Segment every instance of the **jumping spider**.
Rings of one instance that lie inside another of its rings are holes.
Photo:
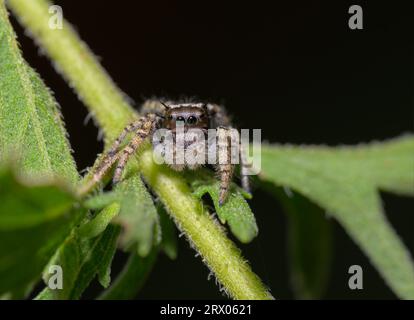
[[[217,135],[226,134],[232,129],[229,118],[226,113],[223,107],[216,104],[191,102],[185,103],[162,102],[154,100],[148,100],[143,105],[141,111],[142,117],[129,124],[115,141],[107,154],[103,156],[102,160],[93,175],[93,179],[95,183],[100,182],[109,169],[117,162],[117,164],[113,178],[114,185],[119,182],[127,162],[131,155],[135,153],[144,140],[153,136],[155,130],[163,128],[171,131],[175,140],[176,134],[176,129],[179,122],[183,127],[185,132],[192,128],[197,128],[205,132],[209,129],[217,129]],[[217,154],[225,152],[226,161],[217,162],[215,169],[220,180],[219,201],[219,205],[223,204],[227,197],[235,165],[230,162],[231,145],[229,140],[224,140],[229,142],[224,145],[219,143],[217,145]],[[245,191],[249,193],[249,180],[247,174],[248,169],[245,158],[244,151],[240,143],[238,150],[240,156],[241,178],[242,186]],[[186,168],[191,170],[196,168],[198,164],[191,164],[186,161],[182,164],[170,164],[171,168],[175,170],[180,171]],[[133,137],[125,147],[121,148],[121,145],[129,133],[133,133]],[[191,143],[185,143],[185,148],[190,147]],[[208,152],[205,148],[198,151],[201,152]]]

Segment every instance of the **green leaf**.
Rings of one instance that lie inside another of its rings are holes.
[[[139,257],[136,252],[132,252],[124,268],[113,283],[98,299],[103,300],[121,300],[134,299],[144,284],[155,263],[158,253],[158,248],[153,248],[147,257]]]
[[[141,179],[139,175],[135,174],[124,180],[117,186],[116,191],[119,196],[120,210],[119,215],[115,218],[114,222],[119,223],[123,228],[123,232],[121,238],[121,243],[125,249],[137,244],[137,251],[140,256],[147,256],[150,252],[153,246],[158,244],[161,240],[158,214],[151,197]]]
[[[134,169],[129,177],[120,182],[116,187],[114,191],[98,194],[91,197],[84,202],[84,206],[95,210],[103,208],[105,209],[86,225],[83,226],[81,232],[85,237],[89,233],[95,235],[103,229],[105,225],[112,221],[123,226],[123,231],[120,240],[123,248],[128,250],[136,247],[140,256],[144,256],[148,255],[153,246],[159,244],[161,240],[161,233],[159,217],[151,196],[148,192],[139,175]]]
[[[83,203],[83,206],[89,209],[94,210],[99,210],[104,208],[114,203],[115,202],[119,201],[119,195],[118,193],[114,191],[109,191],[111,192],[103,192],[93,195],[85,200]]]
[[[20,54],[15,34],[8,19],[8,15],[4,5],[4,1],[0,1],[0,163],[13,158],[20,177],[27,174],[41,178],[38,184],[21,183],[8,174],[2,174],[2,188],[0,192],[0,294],[9,290],[13,296],[19,292],[27,292],[27,288],[34,284],[40,275],[42,270],[56,250],[68,235],[71,229],[77,221],[82,211],[75,209],[70,209],[73,197],[59,188],[53,183],[44,182],[46,178],[57,178],[74,183],[78,180],[78,175],[56,101],[37,74],[29,67]]]
[[[291,275],[293,287],[297,298],[302,299],[320,299],[326,288],[328,282],[331,264],[332,248],[332,231],[330,222],[326,218],[322,210],[299,195],[295,194],[293,199],[284,206],[285,210],[288,215],[288,243]]]
[[[384,214],[378,190],[390,191],[406,195],[414,195],[414,137],[410,135],[382,143],[376,143],[351,147],[341,147],[335,148],[319,146],[302,147],[273,145],[262,146],[262,171],[260,176],[263,180],[271,182],[278,186],[288,187],[307,197],[321,207],[338,220],[348,233],[367,255],[393,291],[401,298],[414,299],[414,266],[411,256],[387,220]]]
[[[0,295],[9,292],[14,293],[27,291],[27,287],[33,284],[41,274],[42,270],[56,250],[68,235],[71,229],[78,220],[80,215],[80,210],[71,209],[74,199],[70,193],[57,185],[27,183],[16,179],[11,171],[3,168],[0,173]]]
[[[160,246],[162,250],[170,259],[175,260],[177,256],[177,241],[176,228],[172,220],[169,216],[163,205],[158,202],[156,207],[160,218],[161,232],[162,237]]]
[[[107,227],[112,220],[119,214],[120,207],[119,203],[115,202],[110,204],[102,210],[94,217],[89,221],[83,225],[79,228],[78,233],[80,237],[89,238],[93,238],[104,232]]]
[[[73,299],[79,299],[86,288],[97,275],[102,286],[108,287],[110,282],[110,269],[113,257],[115,253],[117,241],[120,231],[120,226],[109,225],[103,233],[96,237],[91,239],[85,239],[78,236],[76,232],[69,238],[66,241],[59,250],[57,254],[50,264],[58,265],[62,267],[63,275],[63,288],[54,290],[46,287],[35,299],[44,300]],[[46,276],[45,282],[49,281]]]
[[[331,265],[332,255],[332,226],[330,221],[326,218],[324,210],[314,204],[299,194],[291,191],[289,189],[275,188],[274,185],[263,183],[262,185],[279,199],[287,216],[288,227],[287,231],[288,249],[292,286],[296,297],[299,299],[320,299],[324,292],[328,283]]]
[[[234,184],[232,184],[226,201],[221,207],[218,203],[219,195],[219,183],[209,171],[201,169],[194,173],[187,174],[187,178],[191,180],[192,187],[196,196],[201,199],[207,192],[212,199],[218,216],[222,224],[227,223],[229,226],[232,233],[243,243],[249,243],[258,235],[258,229],[255,218],[248,204],[239,188]]]
[[[63,187],[52,183],[54,181],[46,182],[22,181],[16,180],[11,171],[6,169],[0,169],[0,232],[32,227],[55,219],[69,211],[76,199],[74,195]]]
[[[2,0],[0,6],[0,121],[0,142],[1,158],[13,156],[18,158],[21,163],[21,171],[39,176],[52,175],[74,182],[79,178],[66,136],[66,132],[56,102],[37,74],[28,66],[20,54],[13,30],[8,20],[7,13]]]

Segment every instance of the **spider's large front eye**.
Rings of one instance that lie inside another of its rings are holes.
[[[187,118],[187,123],[191,125],[196,123],[197,122],[197,118],[195,116],[191,116]]]
[[[180,116],[179,115],[176,119],[176,121],[180,121],[184,122],[185,121],[184,117]]]

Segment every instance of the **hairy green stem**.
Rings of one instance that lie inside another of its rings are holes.
[[[52,29],[49,25],[53,14],[49,13],[50,3],[44,0],[12,0],[7,3],[19,20],[29,31],[40,46],[46,50],[47,54],[51,57],[57,71],[63,76],[85,104],[90,107],[92,115],[102,129],[106,140],[113,140],[115,135],[121,130],[134,114],[133,110],[125,100],[125,96],[114,83],[100,64],[86,44],[81,40],[71,25],[63,19],[63,29]]]
[[[270,299],[272,297],[263,286],[260,280],[251,270],[247,262],[243,260],[238,249],[225,235],[224,231],[217,224],[204,208],[201,202],[192,195],[187,183],[178,174],[163,166],[160,166],[154,163],[151,150],[145,150],[139,158],[140,167],[145,179],[151,186],[159,196],[173,217],[180,230],[184,232],[190,242],[200,254],[204,261],[214,273],[228,294],[234,298],[239,299]]]
[[[240,252],[236,247],[226,236],[222,228],[206,211],[201,202],[193,196],[185,180],[179,175],[167,168],[154,164],[150,150],[146,149],[141,153],[139,161],[141,172],[148,183],[159,196],[177,225],[181,229],[223,286],[224,290],[232,297],[236,299],[269,299],[273,298],[257,276],[251,270],[247,262],[241,257]],[[64,21],[62,29],[50,29],[48,23],[50,16],[48,12],[49,3],[44,0],[9,0],[9,5],[21,22],[33,35],[35,39],[57,65],[59,70],[78,94],[97,120],[98,124],[102,128],[108,142],[118,135],[121,129],[136,116],[132,108],[123,100],[123,95],[96,60],[92,53],[80,39],[68,22]]]

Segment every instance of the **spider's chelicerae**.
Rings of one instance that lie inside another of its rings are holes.
[[[186,103],[162,102],[154,100],[148,100],[142,107],[141,111],[142,117],[129,124],[115,141],[107,154],[105,154],[93,175],[94,182],[100,182],[109,169],[117,162],[117,164],[113,178],[113,183],[115,184],[120,181],[124,169],[130,156],[135,153],[144,140],[151,138],[157,129],[165,129],[170,130],[175,140],[176,136],[176,129],[181,125],[185,132],[191,129],[199,129],[207,134],[208,129],[217,129],[217,140],[219,141],[216,145],[217,162],[214,166],[220,180],[219,204],[222,205],[225,201],[227,197],[233,174],[235,165],[231,160],[231,142],[228,138],[232,129],[229,118],[226,113],[223,107],[216,104],[206,103],[184,102]],[[238,152],[240,163],[240,171],[242,186],[249,193],[249,181],[247,173],[248,169],[245,158],[245,151],[240,143],[237,153]],[[175,170],[180,171],[186,168],[190,169],[194,169],[199,166],[195,163],[184,160],[184,163],[170,163],[169,166]],[[206,153],[210,152],[207,148],[207,143],[201,148],[194,147],[191,141],[184,144],[185,149],[191,147],[197,152]],[[129,133],[133,135],[127,146],[120,148]],[[224,153],[226,161],[218,160]],[[220,135],[227,137],[221,140]],[[175,158],[175,149],[173,152]]]

